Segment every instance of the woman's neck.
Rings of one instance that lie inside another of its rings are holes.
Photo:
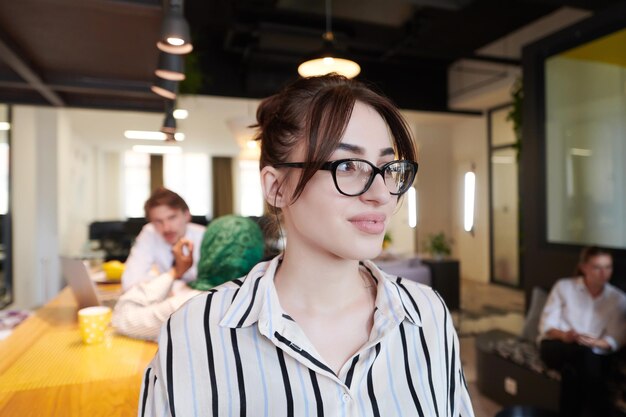
[[[375,286],[374,281],[363,277],[359,270],[359,262],[355,260],[348,260],[339,258],[328,253],[312,252],[301,253],[297,249],[289,248],[284,253],[283,261],[276,274],[275,283],[278,295],[282,305],[296,305],[313,313],[318,312],[327,312],[333,310],[340,310],[352,304],[358,299],[375,294]]]

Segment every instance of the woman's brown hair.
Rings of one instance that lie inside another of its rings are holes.
[[[288,160],[289,156],[299,143],[304,142],[306,167],[302,171],[292,197],[292,203],[300,196],[307,183],[338,147],[351,116],[354,104],[358,101],[373,108],[383,119],[387,125],[393,139],[393,146],[398,159],[416,160],[416,151],[410,130],[397,108],[390,100],[360,82],[335,74],[323,76],[298,79],[280,92],[262,101],[257,111],[257,122],[258,132],[255,138],[261,142],[260,168],[284,162],[295,162]]]

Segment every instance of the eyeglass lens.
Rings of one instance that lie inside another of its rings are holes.
[[[351,195],[357,195],[365,192],[370,186],[375,174],[371,165],[365,161],[352,160],[350,161],[343,161],[336,166],[335,174],[337,186],[343,193]],[[395,161],[385,166],[383,173],[386,186],[390,193],[395,194],[402,194],[410,187],[414,173],[414,166],[406,161]]]

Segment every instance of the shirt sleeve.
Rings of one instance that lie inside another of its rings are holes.
[[[561,329],[560,326],[562,312],[562,308],[564,301],[563,286],[561,280],[555,284],[550,292],[542,313],[539,324],[539,333],[541,339],[550,329],[556,329],[564,331],[568,329]]]
[[[135,240],[128,258],[125,263],[125,269],[122,278],[122,285],[123,291],[127,291],[135,285],[141,282],[146,281],[154,277],[150,272],[154,262],[154,252],[155,252],[153,239],[149,231],[145,226]]]
[[[156,355],[148,365],[145,372],[140,393],[137,417],[167,417],[172,416],[168,393],[168,388],[166,376],[164,369],[166,369],[165,356],[161,354],[162,350],[160,348]]]
[[[131,288],[120,297],[115,307],[112,318],[112,324],[119,333],[135,338],[151,340],[156,340],[160,328],[167,318],[189,299],[199,293],[193,290],[181,291],[173,296],[169,296],[174,280],[170,272],[162,274],[153,280],[143,282]]]
[[[622,296],[616,304],[616,310],[612,316],[608,319],[605,335],[603,338],[611,347],[613,351],[617,351],[620,347],[624,345],[626,334],[626,297]]]
[[[193,263],[191,267],[183,274],[182,279],[183,281],[188,282],[195,280],[197,277],[197,269],[200,257],[201,251],[201,246],[205,230],[205,228],[195,224],[189,224],[188,227],[190,230],[186,237],[192,241],[194,245],[193,254]]]
[[[453,363],[450,369],[453,369],[454,374],[451,379],[453,381],[456,388],[454,395],[454,403],[453,416],[464,417],[474,417],[474,413],[469,392],[462,365],[460,354],[460,345],[458,336],[453,326],[452,320],[450,320],[450,325],[453,332],[453,341],[454,355],[450,355],[452,356]]]

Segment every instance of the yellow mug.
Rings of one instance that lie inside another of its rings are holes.
[[[102,343],[105,339],[106,331],[111,320],[112,311],[109,307],[101,306],[86,307],[78,311],[78,319],[80,332],[83,343],[88,344],[95,344]]]

